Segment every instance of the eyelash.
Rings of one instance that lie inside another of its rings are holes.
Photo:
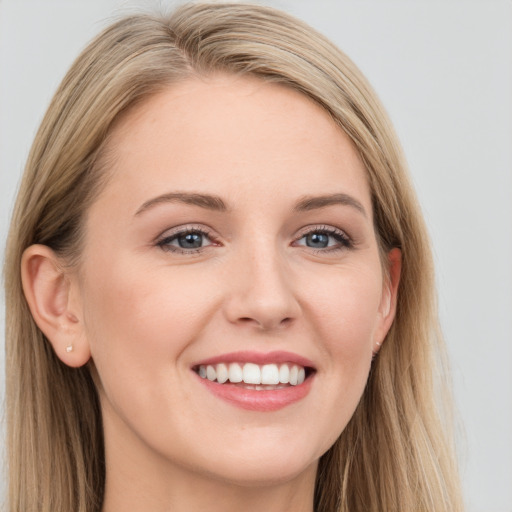
[[[165,236],[156,242],[156,245],[165,251],[181,254],[195,254],[205,250],[212,245],[216,245],[216,241],[211,232],[199,226],[188,226],[169,235]],[[314,234],[326,235],[335,239],[338,244],[321,248],[315,248],[300,244],[300,245],[316,253],[333,253],[339,251],[353,248],[354,244],[350,237],[344,232],[336,228],[328,226],[315,226],[302,232],[300,236],[293,241],[294,245],[309,235]],[[194,248],[183,248],[171,245],[171,243],[188,234],[200,235],[210,240],[210,245]]]

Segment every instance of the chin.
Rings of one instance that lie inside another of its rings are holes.
[[[230,462],[226,461],[225,467],[217,468],[214,473],[209,473],[207,477],[219,480],[240,487],[267,487],[291,482],[299,478],[303,478],[309,475],[314,479],[315,478],[318,460],[308,461],[298,461],[288,460],[284,461],[277,456],[269,460],[261,461],[252,461],[243,460]]]
[[[256,442],[251,446],[237,449],[234,445],[231,451],[225,451],[219,456],[206,455],[209,460],[203,460],[203,468],[209,477],[239,486],[246,487],[258,487],[269,486],[289,482],[301,477],[301,475],[311,475],[314,480],[319,458],[328,447],[316,450],[306,442],[295,442],[287,447],[284,441],[278,439],[276,443],[266,443],[266,447]]]

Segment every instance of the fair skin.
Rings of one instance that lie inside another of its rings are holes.
[[[400,268],[400,251],[394,250],[388,254],[389,278],[384,276],[373,224],[370,192],[363,164],[349,140],[322,109],[295,91],[253,79],[219,76],[176,84],[133,109],[115,128],[110,142],[115,164],[109,180],[86,216],[84,244],[78,269],[66,269],[51,250],[38,244],[26,250],[22,263],[24,288],[32,313],[64,363],[77,367],[92,361],[97,372],[105,433],[107,478],[103,512],[130,511],[311,511],[318,458],[333,444],[351,418],[364,389],[373,357],[393,321]],[[305,369],[304,382],[264,385],[211,381],[198,373],[209,365],[220,374],[234,362],[268,367]]]

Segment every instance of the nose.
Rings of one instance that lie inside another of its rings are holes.
[[[300,312],[300,306],[294,288],[293,276],[286,258],[276,250],[264,250],[263,249],[246,250],[244,254],[237,257],[230,266],[228,275],[227,294],[224,303],[224,309],[226,317],[230,323],[249,326],[265,331],[270,331],[283,328],[293,323],[297,318]]]

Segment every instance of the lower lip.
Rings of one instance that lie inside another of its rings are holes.
[[[239,408],[254,411],[267,412],[276,411],[304,399],[310,391],[314,375],[310,375],[302,384],[273,390],[261,390],[247,389],[242,387],[229,384],[220,384],[200,377],[196,374],[201,383],[213,394],[219,398]]]

